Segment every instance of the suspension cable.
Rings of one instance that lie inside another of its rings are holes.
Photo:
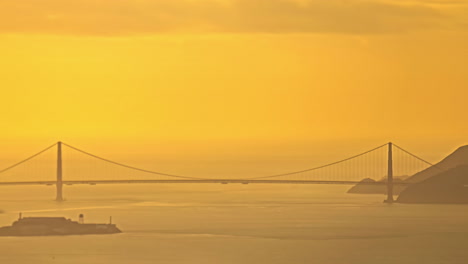
[[[116,162],[90,153],[80,149],[74,147],[65,143],[61,143],[64,145],[74,150],[97,159],[116,165],[130,169],[152,174],[171,177],[186,179],[201,180],[207,180],[207,178],[201,178],[185,176],[177,175],[170,174],[147,170]],[[389,144],[385,144],[370,150],[354,156],[341,160],[335,162],[312,168],[304,170],[274,175],[257,177],[245,178],[241,178],[238,180],[251,180],[260,179],[273,178],[297,174],[316,170],[324,168],[341,163],[351,160],[369,153],[377,150]],[[0,174],[5,172],[18,166],[36,157],[57,145],[55,142],[54,144],[27,158],[4,169],[0,170]],[[443,169],[415,155],[395,144],[392,144],[396,147],[407,154],[429,165],[438,169],[443,170]]]
[[[292,175],[302,173],[316,170],[328,167],[334,165],[353,159],[364,155],[379,149],[388,145],[388,143],[387,143],[370,150],[354,156],[341,160],[331,163],[316,167],[304,170],[287,173],[274,175],[269,176],[265,176],[249,178],[245,178],[244,180],[264,179],[267,178],[274,178],[284,176]]]
[[[83,150],[79,149],[67,144],[62,142],[62,144],[76,151],[80,152],[84,154],[103,161],[116,165],[130,169],[131,169],[143,172],[153,174],[164,176],[179,178],[188,179],[201,180],[205,180],[207,179],[185,176],[175,175],[157,172],[139,168],[120,163],[92,154]]]
[[[4,169],[0,170],[0,174],[16,167],[36,157],[45,152],[53,147],[57,145],[57,143],[54,143],[54,144],[39,152],[19,162],[8,167]]]
[[[427,164],[438,169],[443,170],[443,169],[437,166],[436,165],[429,162],[413,154],[406,150],[395,144],[392,144],[396,147],[407,154]]]

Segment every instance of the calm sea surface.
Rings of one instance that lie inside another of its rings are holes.
[[[349,195],[344,193],[349,186],[311,185],[277,185],[156,184],[152,185],[126,185],[66,186],[65,191],[66,202],[54,203],[54,186],[0,186],[0,209],[4,211],[0,216],[0,226],[9,225],[17,218],[20,211],[25,216],[63,216],[76,220],[80,213],[84,213],[86,222],[109,222],[109,215],[124,233],[115,235],[102,235],[55,237],[0,237],[0,263],[81,263],[156,263],[160,264],[199,263],[239,264],[350,263],[468,263],[468,205],[419,205],[383,204],[383,195]]]

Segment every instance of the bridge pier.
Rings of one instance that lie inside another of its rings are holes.
[[[57,166],[56,185],[56,201],[60,202],[63,201],[64,201],[63,196],[63,189],[62,170],[62,142],[59,141],[57,144]]]
[[[388,144],[388,169],[387,188],[387,198],[384,202],[388,203],[392,203],[394,202],[393,193],[393,159],[392,148],[393,144],[391,142],[389,143]]]

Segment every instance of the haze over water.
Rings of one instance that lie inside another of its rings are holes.
[[[215,263],[244,263],[248,264],[293,263],[430,263],[465,263],[468,256],[465,246],[468,242],[466,220],[468,216],[468,205],[421,205],[383,204],[384,195],[350,195],[345,193],[349,186],[310,185],[170,184],[156,184],[144,186],[136,184],[129,185],[66,186],[65,193],[67,201],[63,203],[53,202],[54,186],[27,186],[1,187],[2,208],[6,212],[0,215],[0,225],[7,225],[16,220],[20,211],[26,216],[64,216],[76,220],[80,213],[84,213],[86,222],[109,222],[109,215],[124,233],[115,235],[48,237],[0,237],[1,250],[0,259],[1,263],[60,263]]]
[[[243,179],[304,170],[344,159],[391,141],[409,152],[399,151],[414,160],[399,158],[395,147],[395,179],[401,180],[440,160],[468,142],[467,104],[468,92],[468,0],[47,0],[0,1],[0,211],[0,226],[10,225],[22,211],[24,216],[63,216],[76,220],[82,212],[86,222],[107,222],[110,215],[123,233],[118,235],[51,237],[0,237],[0,264],[86,263],[229,264],[379,264],[383,263],[414,264],[467,263],[468,205],[435,205],[383,204],[384,195],[347,195],[348,185],[327,185],[181,184],[65,186],[65,203],[55,203],[55,186],[4,186],[6,182],[52,181],[60,177],[57,167],[58,146],[16,167],[10,167],[59,140],[113,162],[102,165],[107,161],[63,148],[63,181],[148,179],[147,171],[202,178]],[[347,168],[329,168],[330,176],[336,172],[357,181],[371,177],[360,170],[378,170],[372,179],[390,178],[386,147],[355,160],[354,174]],[[124,166],[110,168],[117,162],[142,169],[138,175]],[[315,179],[310,173],[299,179]]]

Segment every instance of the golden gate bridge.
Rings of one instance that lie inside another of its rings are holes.
[[[393,202],[393,186],[397,184],[410,184],[402,180],[433,165],[429,162],[393,143],[387,143],[356,155],[337,161],[323,165],[296,171],[272,175],[241,177],[221,177],[217,178],[205,177],[196,177],[164,173],[137,167],[107,159],[62,142],[58,142],[19,162],[0,170],[0,185],[56,185],[56,201],[63,201],[63,185],[86,184],[130,184],[137,183],[141,184],[160,183],[216,183],[227,184],[231,183],[244,184],[253,184],[257,183],[268,184],[373,184],[387,186],[387,202]],[[371,179],[375,181],[361,181],[364,179]]]

